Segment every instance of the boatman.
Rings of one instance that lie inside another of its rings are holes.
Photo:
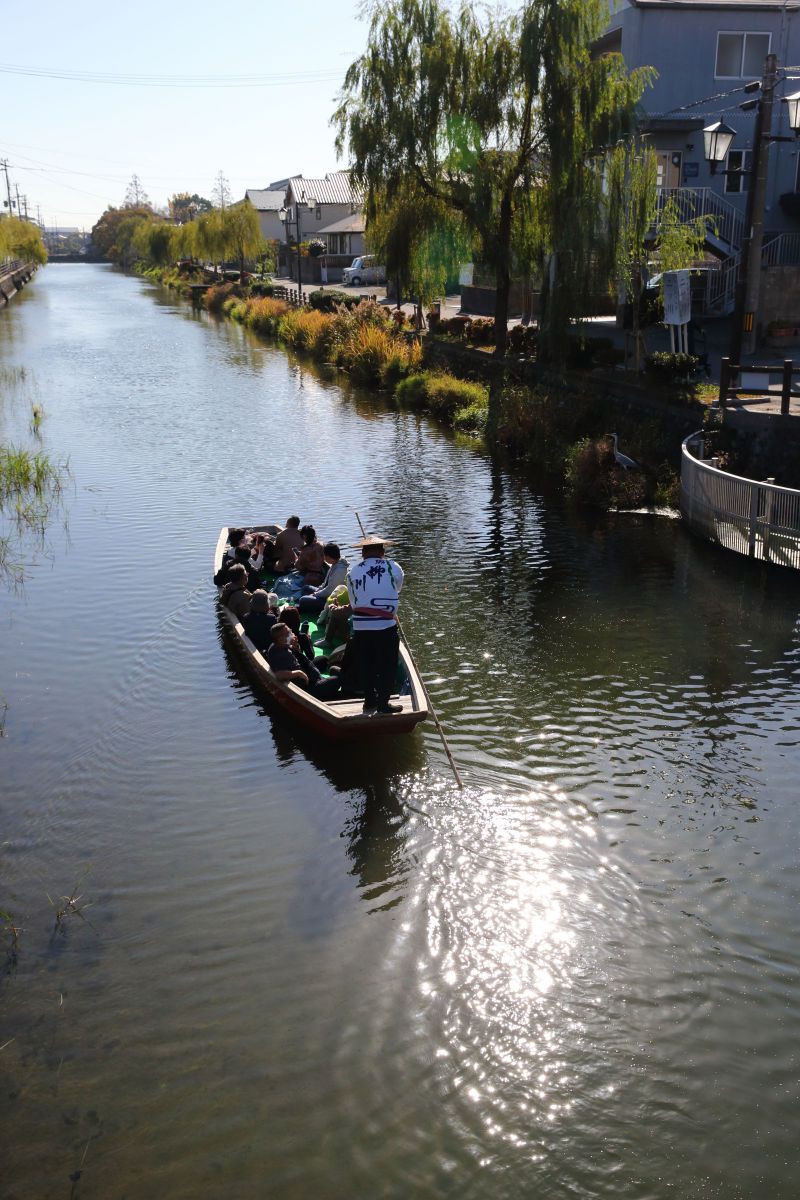
[[[390,703],[390,696],[396,680],[399,650],[399,634],[396,616],[404,577],[402,569],[396,561],[385,556],[386,539],[376,535],[368,535],[359,541],[363,560],[348,571],[346,581],[352,612],[354,650],[362,673],[364,696],[363,712],[368,715],[402,712],[402,705]]]

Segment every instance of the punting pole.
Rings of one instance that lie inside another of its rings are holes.
[[[418,676],[430,711],[458,786],[463,791],[463,784],[443,730],[426,685],[404,633],[399,617],[396,617],[399,634]],[[354,510],[362,536],[366,538],[366,532],[358,512]]]

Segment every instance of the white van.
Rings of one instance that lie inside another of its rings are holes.
[[[375,255],[364,255],[355,258],[349,268],[343,269],[342,281],[344,285],[359,286],[363,284],[380,284],[385,283],[386,276],[384,267],[376,264]]]

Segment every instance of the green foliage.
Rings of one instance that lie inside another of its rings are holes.
[[[660,351],[649,354],[645,361],[645,366],[648,376],[657,382],[665,384],[687,381],[698,366],[699,359],[695,356],[689,354]]]
[[[143,235],[141,227],[162,221],[147,207],[118,209],[111,207],[104,212],[92,230],[92,242],[95,248],[108,260],[126,268],[133,265],[140,253],[136,245],[137,234],[140,243]]]
[[[438,416],[453,421],[457,413],[462,413],[463,428],[468,428],[471,418],[466,415],[469,409],[472,415],[488,410],[488,389],[484,384],[460,379],[442,371],[426,371],[410,375],[398,384],[396,390],[397,398],[414,407],[426,408]]]
[[[308,302],[311,307],[322,312],[332,312],[341,305],[348,309],[356,308],[362,302],[360,297],[335,289],[333,290],[317,290],[308,294]]]
[[[478,10],[467,2],[453,13],[443,0],[389,0],[373,7],[367,51],[349,67],[335,120],[340,151],[348,143],[356,181],[364,187],[372,243],[385,249],[389,273],[391,253],[408,269],[415,240],[407,228],[418,218],[422,263],[427,266],[436,259],[425,239],[433,225],[413,207],[422,196],[439,206],[494,275],[496,288],[496,353],[504,353],[513,249],[526,270],[539,272],[549,260],[544,326],[553,357],[558,357],[576,298],[587,293],[587,278],[597,271],[597,233],[602,221],[597,154],[632,126],[634,107],[651,75],[648,71],[627,73],[620,55],[593,55],[593,47],[609,16],[606,0],[533,0],[517,13]]]
[[[10,215],[0,220],[0,259],[7,257],[19,259],[25,262],[35,262],[43,265],[47,260],[47,254],[39,227],[32,223]]]

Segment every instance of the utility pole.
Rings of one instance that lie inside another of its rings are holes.
[[[16,199],[16,203],[17,217],[21,218],[20,199],[18,184],[15,184]]]
[[[751,167],[749,174],[750,186],[747,198],[740,269],[732,325],[729,355],[731,363],[740,366],[742,353],[752,354],[756,347],[756,319],[759,301],[767,178],[769,161],[768,149],[771,139],[771,129],[773,98],[777,77],[777,58],[771,53],[766,60],[760,98],[757,103]]]
[[[0,160],[0,164],[3,168],[5,173],[7,194],[8,211],[8,215],[12,216],[12,207],[10,186],[8,172],[8,163],[7,159]]]

